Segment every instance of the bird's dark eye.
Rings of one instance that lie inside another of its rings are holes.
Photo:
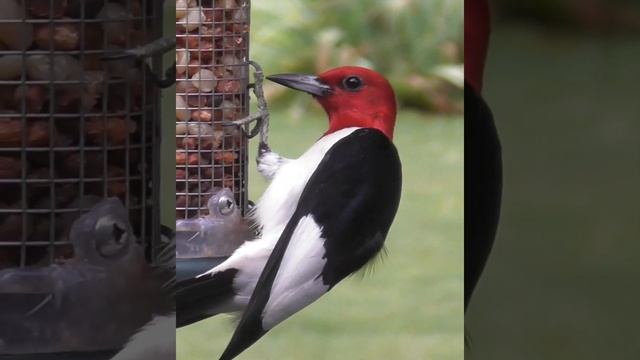
[[[363,83],[361,79],[359,77],[355,76],[350,76],[346,78],[345,78],[343,82],[343,85],[346,90],[351,91],[356,91],[360,89],[362,87]]]
[[[225,216],[229,215],[234,212],[235,206],[235,202],[230,198],[226,196],[223,196],[219,199],[218,204],[218,209],[220,213],[220,214]]]
[[[115,241],[115,242],[119,244],[123,242],[125,233],[126,235],[126,230],[122,228],[116,223],[114,223],[113,226],[113,237]]]
[[[105,215],[96,222],[95,229],[95,243],[96,249],[101,256],[106,257],[112,257],[122,253],[128,246],[129,241],[134,239],[130,239],[129,237],[127,224],[118,217],[111,215]]]

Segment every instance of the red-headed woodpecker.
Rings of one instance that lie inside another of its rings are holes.
[[[315,301],[342,280],[366,265],[380,252],[399,205],[401,189],[401,163],[392,140],[396,118],[396,105],[394,93],[388,81],[374,71],[359,67],[340,67],[323,73],[318,76],[291,74],[269,76],[270,81],[311,94],[328,113],[329,129],[299,159],[285,159],[263,145],[258,158],[258,169],[271,183],[257,204],[254,215],[261,229],[261,238],[245,243],[226,261],[210,271],[180,285],[177,303],[179,326],[196,321],[216,313],[243,310],[242,317],[230,342],[220,359],[231,360],[254,343],[273,327]]]

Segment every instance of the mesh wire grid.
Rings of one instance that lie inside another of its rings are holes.
[[[177,0],[176,5],[176,34],[177,38],[176,65],[176,218],[185,219],[207,214],[207,200],[221,188],[229,188],[233,193],[238,206],[245,211],[247,203],[247,139],[242,127],[222,126],[224,122],[236,120],[248,115],[249,107],[248,76],[250,3],[245,0]]]
[[[141,64],[130,60],[103,62],[100,57],[116,51],[141,45],[161,35],[161,5],[151,0],[74,1],[60,0],[3,0],[3,12],[0,16],[0,131],[0,269],[33,265],[47,265],[73,256],[68,234],[72,222],[83,211],[90,209],[96,199],[117,196],[129,210],[130,221],[138,238],[148,244],[148,256],[151,261],[153,244],[158,238],[158,216],[152,201],[157,190],[149,186],[157,175],[158,129],[156,121],[159,103],[157,90],[151,83]]]

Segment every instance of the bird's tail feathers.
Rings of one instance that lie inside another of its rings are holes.
[[[177,283],[176,300],[177,313],[176,326],[183,327],[223,312],[234,310],[228,305],[232,300],[235,293],[233,286],[233,281],[237,273],[237,269],[232,268],[209,275],[193,278],[183,281]]]
[[[352,275],[357,276],[361,280],[373,274],[378,266],[382,264],[386,260],[388,256],[388,252],[386,246],[383,246],[376,256],[374,256],[358,270]]]

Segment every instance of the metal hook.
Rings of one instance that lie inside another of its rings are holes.
[[[144,45],[130,49],[122,50],[115,53],[106,55],[101,58],[104,61],[114,61],[126,59],[144,60],[161,56],[177,46],[175,37],[161,37]],[[172,85],[176,82],[176,63],[174,62],[173,66],[169,67],[165,72],[164,78],[154,72],[149,64],[145,60],[145,70],[159,88],[166,88]]]
[[[264,81],[264,74],[261,66],[257,63],[249,59],[249,64],[255,69],[254,74],[255,81],[253,84],[249,84],[248,88],[252,89],[257,101],[258,112],[238,120],[223,122],[222,126],[245,126],[255,121],[256,125],[246,133],[247,138],[251,139],[259,134],[260,136],[260,147],[268,146],[269,116],[270,116],[264,94],[262,85]]]
[[[104,55],[101,59],[104,61],[118,60],[128,58],[133,58],[138,60],[160,56],[175,48],[176,44],[176,40],[175,37],[162,37],[147,43],[147,44],[130,49],[120,50],[112,54]]]

